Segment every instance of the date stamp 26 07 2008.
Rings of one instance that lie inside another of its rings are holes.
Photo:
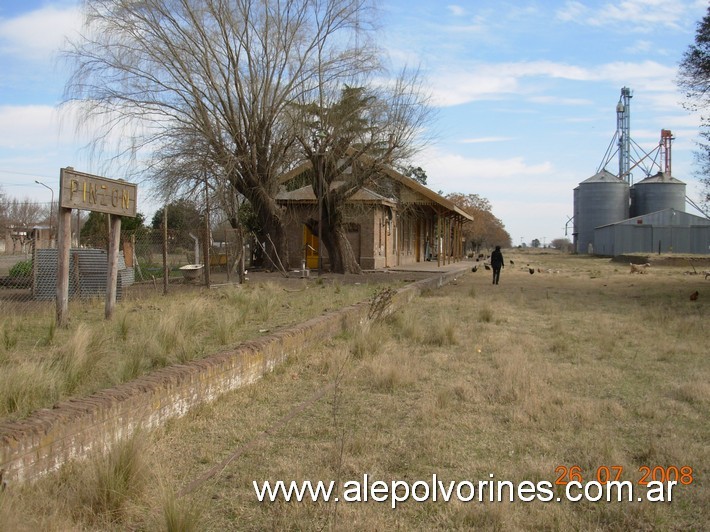
[[[641,475],[636,483],[643,486],[647,486],[649,482],[676,482],[682,485],[690,485],[693,481],[693,468],[687,465],[679,467],[673,466],[664,467],[662,466],[642,466],[637,469]],[[556,485],[564,485],[573,481],[583,483],[582,468],[576,465],[569,466],[561,465],[555,468],[555,472],[559,474],[555,482]],[[616,465],[614,466],[600,466],[597,468],[595,478],[586,480],[594,480],[600,483],[605,483],[613,481],[618,482],[623,480],[622,477],[624,470],[623,466]]]
[[[623,479],[624,467],[619,465],[597,467],[592,479],[588,477],[585,482],[582,468],[577,465],[568,466],[561,465],[556,467],[555,471],[558,475],[555,485],[565,488],[567,498],[571,500],[598,500],[604,496],[602,491],[606,490],[606,497],[609,501],[615,498],[620,501],[645,500],[652,502],[672,502],[673,487],[679,485],[691,485],[694,480],[694,472],[692,466],[642,466],[638,468],[639,476],[634,483],[646,489],[645,497],[633,497],[633,482]],[[576,496],[571,495],[571,487],[584,492]],[[596,488],[596,496],[592,494]],[[611,497],[613,491],[616,497]]]

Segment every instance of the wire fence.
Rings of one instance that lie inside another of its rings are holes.
[[[240,272],[251,266],[251,247],[241,236],[240,231],[229,228],[220,228],[209,231],[210,239],[204,239],[205,228],[181,231],[141,228],[134,231],[121,231],[118,266],[119,271],[116,290],[118,299],[156,292],[168,293],[178,287],[235,282],[240,282]],[[56,303],[58,256],[53,232],[48,228],[35,228],[7,243],[0,251],[0,313],[25,313],[50,307]],[[105,296],[108,270],[108,229],[105,234],[99,233],[77,237],[76,230],[72,234],[69,274],[69,300],[82,300]]]

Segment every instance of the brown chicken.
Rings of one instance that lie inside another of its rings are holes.
[[[695,301],[697,300],[699,296],[699,292],[697,290],[690,294],[690,299],[691,301]]]

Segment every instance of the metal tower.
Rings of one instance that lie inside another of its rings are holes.
[[[662,166],[662,172],[667,176],[671,176],[671,162],[671,144],[674,139],[670,130],[662,129],[661,132],[661,139],[660,143]]]
[[[630,100],[633,94],[630,88],[624,87],[621,90],[621,95],[617,107],[617,133],[619,152],[619,173],[618,177],[630,184],[631,179],[630,168],[630,145],[631,141],[630,132]]]

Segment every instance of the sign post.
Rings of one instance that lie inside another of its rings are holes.
[[[120,239],[121,216],[135,217],[137,210],[137,185],[120,180],[115,180],[76,171],[70,167],[60,169],[58,229],[57,314],[57,326],[66,326],[68,317],[69,277],[71,236],[70,231],[71,209],[79,209],[107,213],[110,220],[110,226],[105,317],[110,320],[115,307],[118,266],[118,255]]]

